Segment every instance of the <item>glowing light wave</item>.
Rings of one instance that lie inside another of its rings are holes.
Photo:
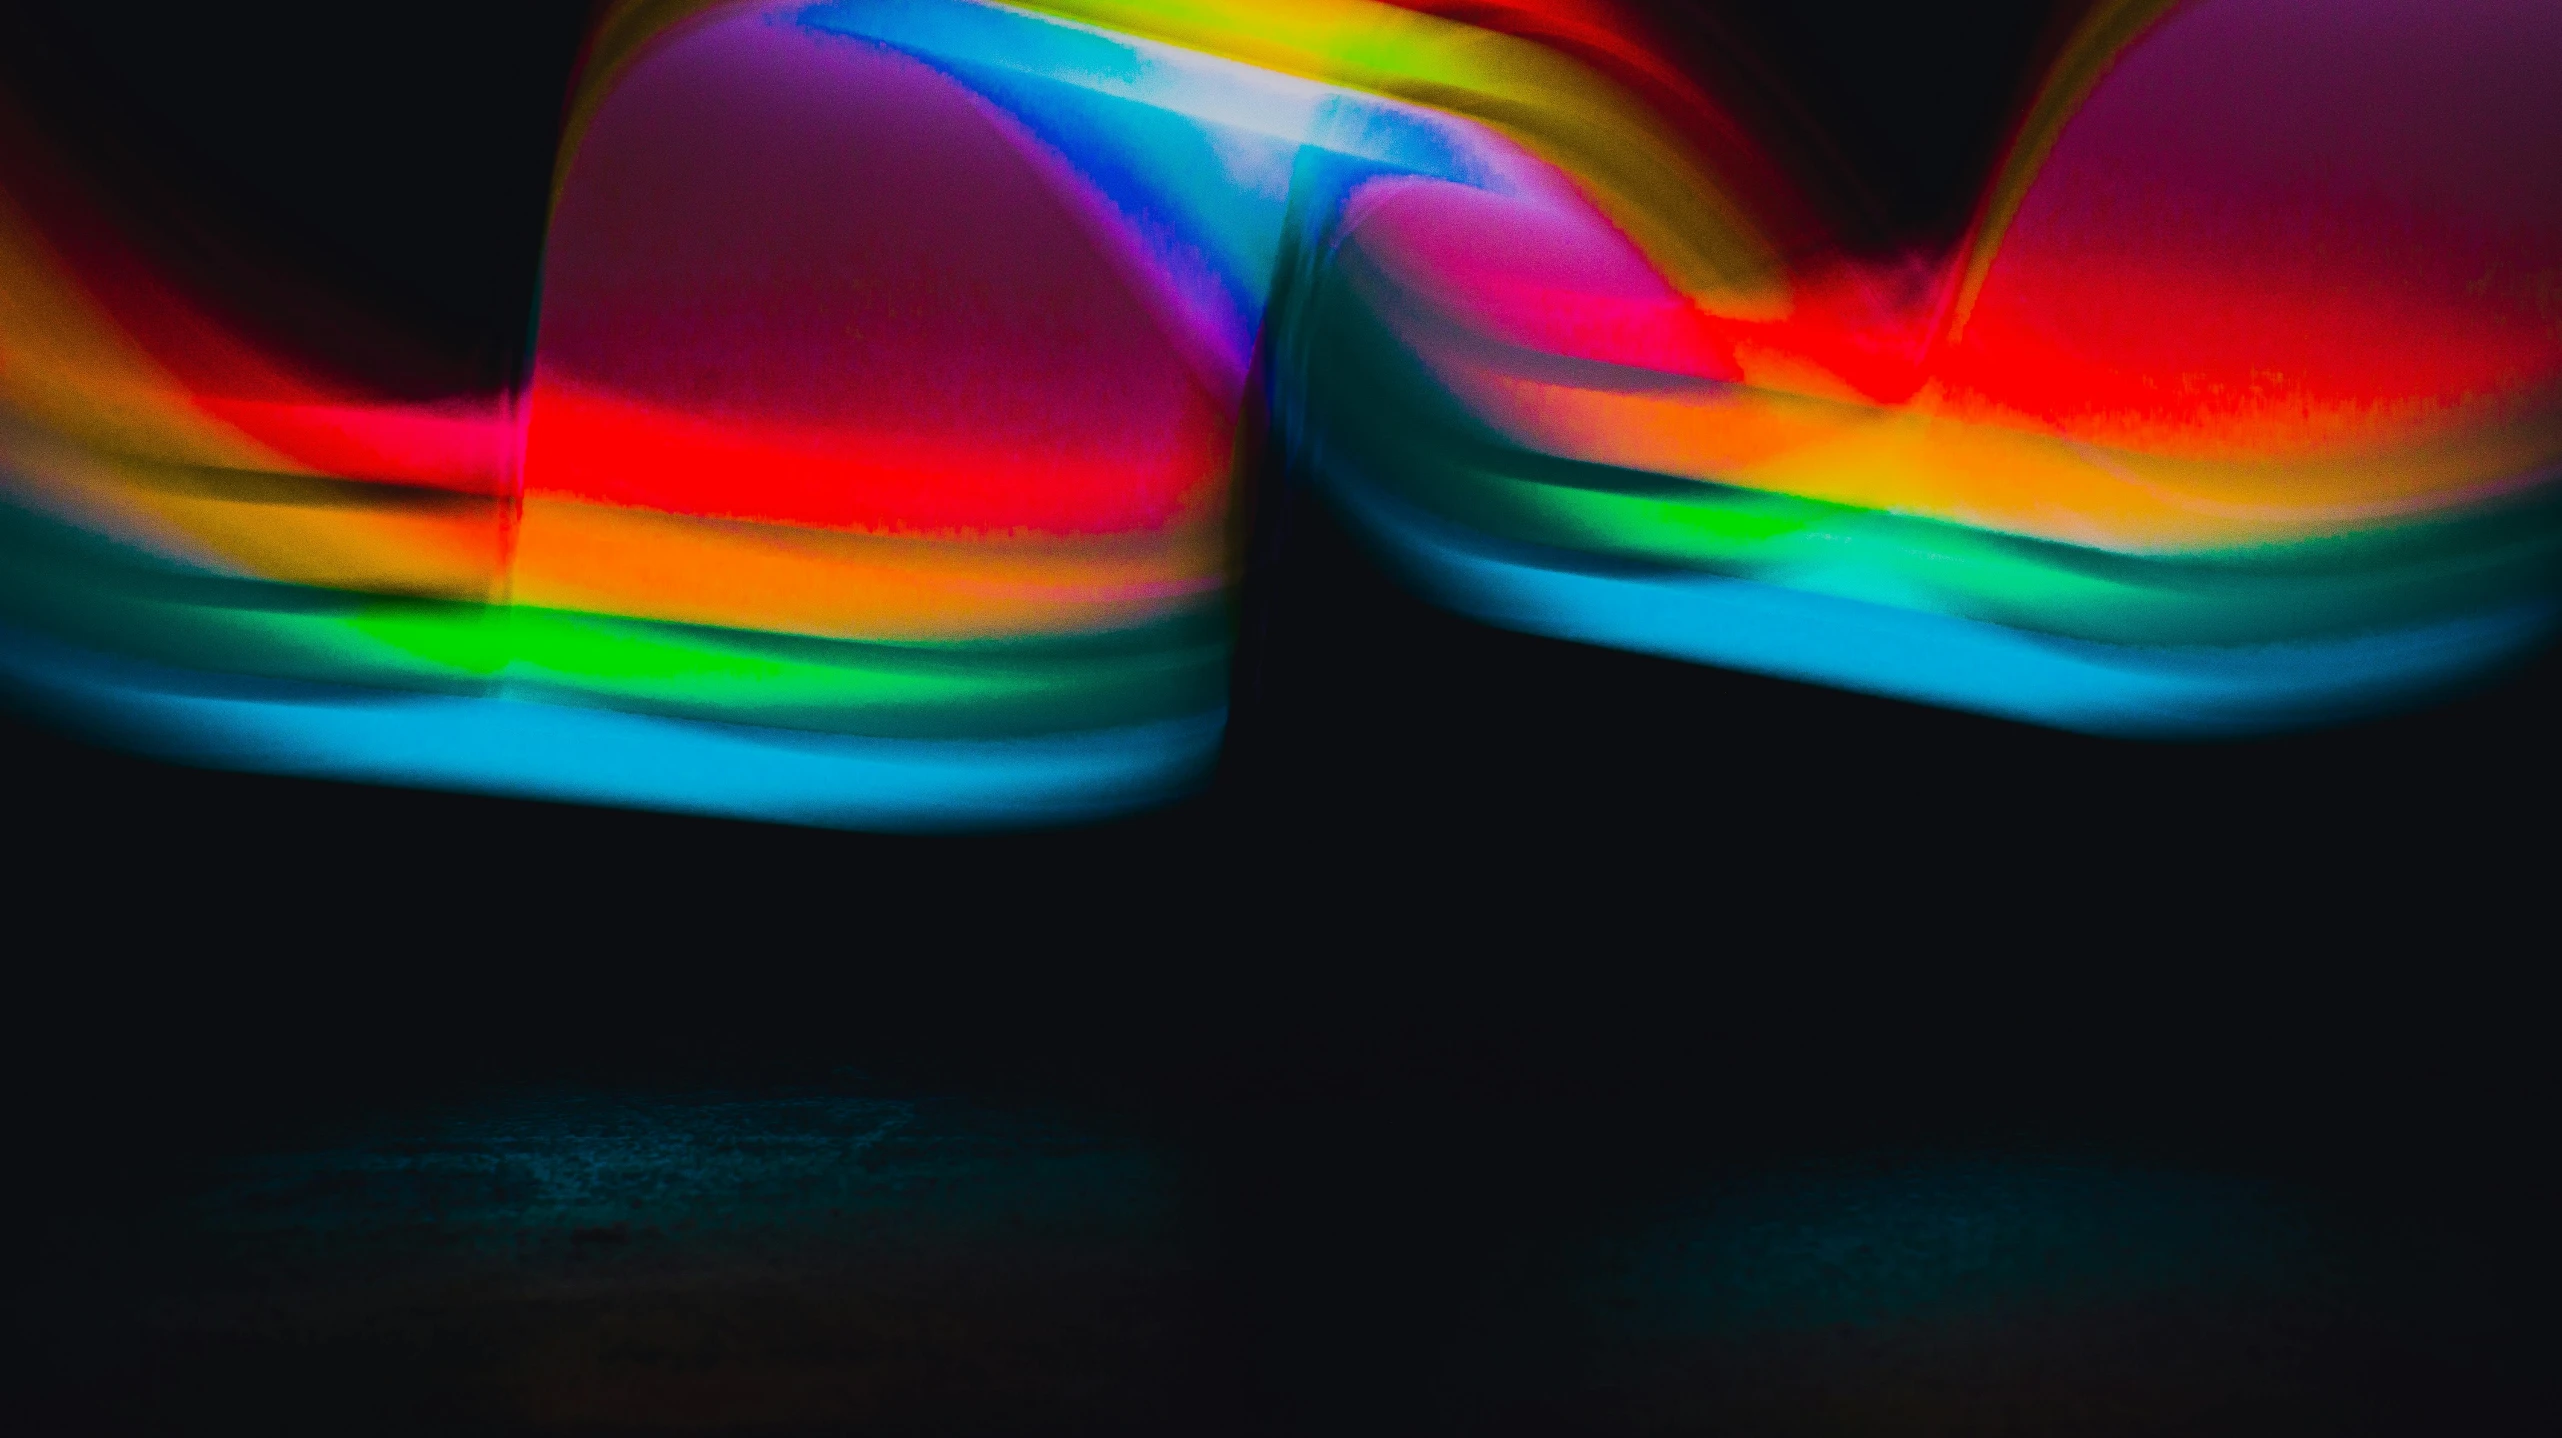
[[[1958,253],[1856,265],[1819,252],[1783,268],[1784,302],[1680,282],[1637,227],[1573,202],[1524,205],[1452,185],[1404,184],[1347,214],[1327,283],[1307,307],[1290,394],[1339,494],[1422,583],[1455,605],[1503,624],[2083,728],[2138,733],[2222,732],[2320,720],[2428,692],[2533,646],[2551,631],[2556,530],[2549,481],[2562,461],[2562,100],[2535,78],[2562,54],[2562,19],[2502,3],[2330,7],[2271,0],[2099,5],[2062,58]]]
[[[2457,684],[2542,641],[2553,627],[2562,422],[2562,13],[2518,0],[2101,0],[2055,62],[1961,244],[1948,253],[1850,259],[1754,132],[1607,0],[1379,4],[1366,0],[917,0],[639,4],[603,17],[569,114],[527,383],[512,397],[408,399],[274,350],[179,282],[23,124],[0,136],[1,662],[23,690],[132,742],[224,763],[863,826],[1053,821],[1151,802],[1198,782],[1219,743],[1241,411],[1265,405],[1302,466],[1428,593],[1495,623],[2085,729],[2205,734],[2326,720]]]

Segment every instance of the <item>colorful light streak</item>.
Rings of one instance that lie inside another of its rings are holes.
[[[1333,488],[1426,589],[1495,623],[2087,729],[2152,734],[2229,732],[2333,719],[2461,682],[2551,633],[2556,530],[2549,484],[2562,458],[2562,98],[2537,79],[2562,52],[2562,19],[2513,5],[2357,5],[2351,26],[2333,8],[2256,0],[2099,6],[2058,63],[1965,243],[1951,256],[1857,264],[1818,253],[1786,267],[1784,302],[1680,282],[1633,228],[1593,205],[1501,202],[1462,187],[1409,183],[1348,214],[1323,289],[1301,314],[1303,357],[1288,386]]]
[[[22,689],[127,741],[220,763],[871,827],[1056,821],[1161,800],[1207,772],[1222,724],[1241,411],[1265,405],[1302,468],[1429,594],[1504,625],[2096,731],[2205,734],[2325,721],[2456,685],[2540,643],[2554,625],[2562,392],[2562,12],[2513,0],[2095,3],[2027,112],[1964,240],[1949,252],[1852,260],[1748,127],[1605,0],[1397,6],[1361,0],[1078,0],[1012,7],[966,0],[623,4],[601,20],[569,115],[528,379],[518,395],[422,402],[261,345],[174,279],[23,126],[0,153],[0,467],[9,495],[2,664]]]

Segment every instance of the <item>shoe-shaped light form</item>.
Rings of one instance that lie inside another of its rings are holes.
[[[217,763],[821,823],[905,827],[1057,822],[1155,803],[1200,781],[1222,730],[1241,415],[1262,405],[1294,458],[1427,593],[1500,624],[2083,729],[2185,735],[2305,724],[2406,701],[2492,668],[2551,632],[2562,411],[2562,91],[2562,18],[2516,1],[2103,0],[2061,54],[1953,253],[1845,260],[1773,155],[1611,1],[1269,0],[638,0],[602,16],[568,116],[526,384],[505,398],[417,398],[255,339],[223,295],[192,290],[14,119],[0,148],[1,663],[16,686],[113,738]]]
[[[1956,254],[1861,265],[1801,250],[1746,292],[1701,284],[1598,183],[1594,205],[1516,205],[1463,186],[1411,184],[1347,216],[1327,279],[1302,310],[1297,411],[1343,501],[1427,589],[1467,612],[1516,627],[2100,732],[2188,735],[2284,727],[2411,701],[2535,647],[2553,630],[2562,406],[2562,103],[2562,12],[2508,0],[2322,5],[2286,0],[2099,4],[2056,65]]]

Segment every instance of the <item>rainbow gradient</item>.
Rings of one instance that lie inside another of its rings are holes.
[[[1365,0],[639,1],[603,13],[569,103],[525,378],[509,394],[423,400],[380,391],[264,341],[158,261],[104,192],[14,119],[0,135],[0,667],[28,702],[108,739],[196,762],[831,825],[921,829],[1061,823],[1157,804],[1201,785],[1221,747],[1252,417],[1413,586],[1457,610],[1513,628],[2106,734],[2216,736],[2320,723],[2419,701],[2530,653],[2555,630],[2562,448],[2562,10],[2524,0],[2103,0],[2082,8],[1954,250],[1856,258],[1739,112],[1665,56],[1640,11],[1599,0],[1386,4]]]

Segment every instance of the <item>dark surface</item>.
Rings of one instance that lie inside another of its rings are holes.
[[[2561,670],[2550,656],[2478,694],[2390,720],[2245,744],[2136,746],[1489,631],[1404,597],[1321,511],[1276,488],[1262,495],[1234,741],[1217,791],[1184,809],[1098,829],[977,839],[894,839],[173,769],[13,723],[0,737],[9,808],[10,1355],[38,1431],[655,1431],[1721,1433],[2505,1433],[2550,1410],[2549,953]],[[130,55],[121,85],[185,71],[173,111],[120,111],[132,164],[203,186],[205,221],[476,375],[512,366],[575,14],[440,8],[422,39],[360,16],[281,40],[274,13],[154,32],[162,11],[37,6],[12,17]],[[1910,233],[1929,231],[1983,154],[1991,82],[1946,55],[2029,54],[2036,16],[2002,6],[1914,15],[1835,43],[1848,6],[1736,8]],[[752,1164],[813,1105],[840,1118],[906,1104],[987,1146],[980,1179],[915,1190],[881,1223],[775,1198]],[[528,1124],[559,1146],[622,1130],[594,1113],[701,1115],[737,1129],[617,1163],[638,1218],[541,1208],[539,1184],[446,1203],[434,1174],[514,1172]],[[1019,1196],[1010,1238],[925,1246],[904,1236],[990,1212],[989,1192]],[[1081,1152],[1154,1176],[1106,1192],[1044,1177]],[[278,1172],[367,1177],[295,1187],[244,1227],[241,1195]]]

